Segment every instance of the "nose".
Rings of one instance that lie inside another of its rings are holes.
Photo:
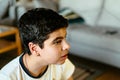
[[[62,50],[69,50],[70,49],[70,45],[65,39],[63,42]]]

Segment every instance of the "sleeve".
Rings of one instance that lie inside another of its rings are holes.
[[[6,76],[0,72],[0,80],[12,80]]]
[[[72,76],[74,72],[75,68],[75,67],[69,59],[68,58],[62,66],[62,70],[63,74],[62,73],[63,78],[62,76],[63,79],[61,80],[66,80]]]

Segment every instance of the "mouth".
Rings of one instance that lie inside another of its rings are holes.
[[[68,54],[64,55],[61,57],[65,57],[69,55],[66,55]]]
[[[60,58],[65,59],[68,57],[68,54],[67,54],[65,55],[64,55]]]

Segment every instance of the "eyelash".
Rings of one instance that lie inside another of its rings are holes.
[[[57,41],[56,40],[55,44],[58,44],[62,42],[61,40]]]

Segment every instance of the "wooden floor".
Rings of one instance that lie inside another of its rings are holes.
[[[112,68],[110,69],[109,69],[106,71],[100,76],[95,79],[97,80],[120,80],[120,69]]]
[[[80,57],[71,55],[74,57],[71,57],[75,59],[78,58],[80,62],[87,65],[97,69],[103,70],[103,73],[94,80],[120,80],[120,68],[118,68],[105,64],[91,60]]]
[[[94,80],[120,80],[120,69],[118,68],[113,67],[105,64],[94,61],[80,57],[79,56],[79,61],[84,64],[88,64],[86,65],[99,69],[104,70],[104,72],[99,76]],[[16,53],[17,55],[16,51],[10,51],[12,52],[3,53],[5,54],[0,54],[0,69],[2,67],[11,60],[17,56]],[[75,56],[71,58],[75,58],[78,56]]]

